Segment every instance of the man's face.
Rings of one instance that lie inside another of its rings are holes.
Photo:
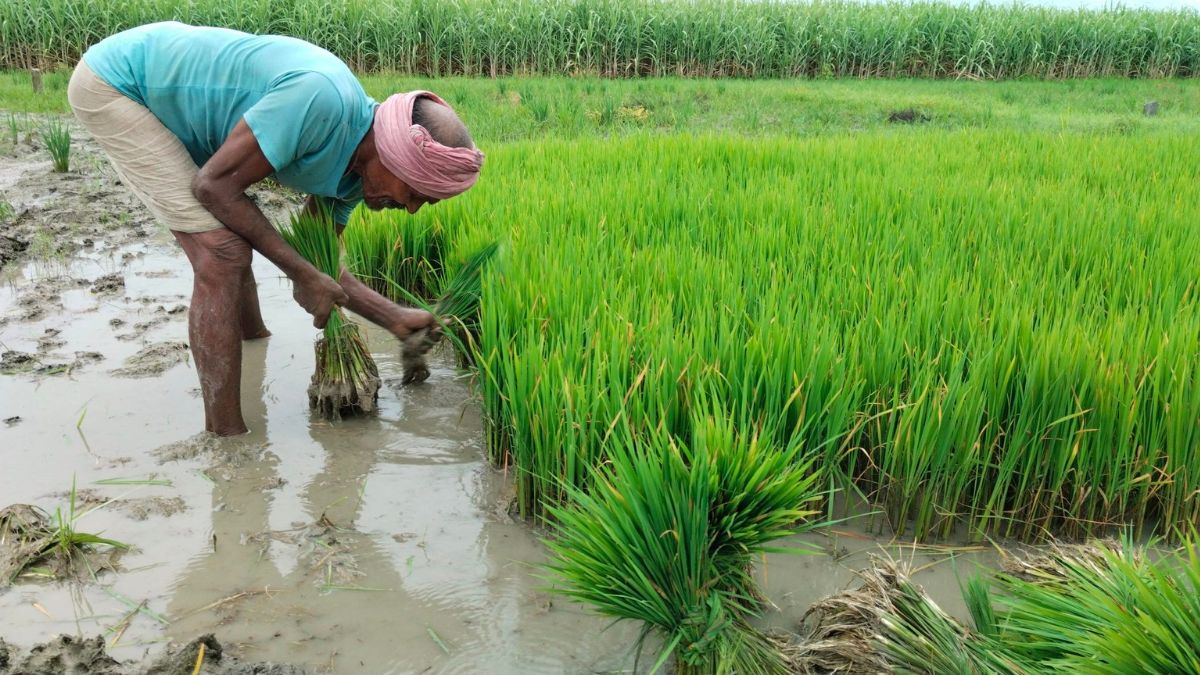
[[[415,214],[424,204],[436,204],[439,200],[427,197],[414,190],[384,167],[377,157],[367,162],[362,174],[364,203],[372,210],[379,210],[389,208],[404,208],[411,214]]]

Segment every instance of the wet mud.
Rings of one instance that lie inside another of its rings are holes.
[[[20,658],[0,639],[0,672],[9,675],[172,675],[193,675],[198,672],[204,675],[305,675],[311,671],[296,666],[266,662],[245,663],[227,654],[221,643],[212,634],[206,634],[181,647],[169,646],[162,655],[144,667],[116,660],[107,653],[107,644],[102,636],[83,638],[62,635],[32,648]]]
[[[492,468],[484,459],[482,421],[470,383],[445,350],[431,353],[425,382],[406,386],[401,344],[384,331],[364,324],[362,332],[383,382],[374,414],[331,422],[310,411],[307,394],[317,333],[277,270],[257,256],[253,265],[270,337],[243,343],[242,408],[251,433],[230,439],[205,434],[196,373],[187,348],[187,308],[191,287],[191,269],[168,233],[150,219],[81,140],[74,175],[50,175],[48,158],[31,149],[0,157],[0,190],[14,206],[15,221],[0,221],[0,234],[25,246],[0,251],[0,414],[5,470],[0,473],[0,505],[27,504],[52,513],[75,483],[80,530],[131,544],[109,572],[66,581],[23,577],[0,593],[1,672],[38,672],[39,662],[67,673],[76,661],[92,672],[193,672],[201,637],[209,635],[203,672],[422,673],[563,673],[632,672],[640,626],[602,617],[549,592],[542,533],[510,516],[512,477]],[[892,546],[849,526],[786,543],[814,549],[814,555],[768,555],[757,571],[770,603],[761,625],[794,631],[813,602],[854,583],[854,571],[882,548],[913,563],[914,576],[951,614],[963,614],[956,578],[992,558],[992,550]],[[295,202],[292,196],[261,192],[258,200],[278,215]],[[251,663],[276,670],[235,670]]]

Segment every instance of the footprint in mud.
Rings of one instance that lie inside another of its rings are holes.
[[[122,367],[109,371],[112,375],[120,377],[137,378],[153,377],[161,374],[179,363],[189,361],[189,351],[187,343],[177,342],[160,342],[147,345],[136,354],[126,359]]]

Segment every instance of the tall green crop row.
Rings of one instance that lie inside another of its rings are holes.
[[[1132,77],[1194,76],[1200,72],[1200,14],[1194,11],[1153,12],[1144,10],[1072,11],[1017,6],[954,6],[937,2],[783,2],[736,0],[445,0],[235,0],[30,0],[0,4],[0,68],[73,62],[87,46],[124,28],[165,19],[301,37],[330,49],[360,71],[397,71],[427,75],[598,74],[609,76],[673,75],[755,77],[1047,77],[1111,76]]]
[[[1050,531],[1075,536],[1115,522],[1169,526],[1200,520],[1200,376],[1198,372],[1200,232],[1193,224],[1200,191],[1191,167],[1200,145],[1195,138],[918,131],[803,140],[641,136],[604,140],[523,142],[490,148],[486,173],[472,192],[400,222],[447,233],[447,248],[468,253],[481,241],[505,240],[506,255],[484,280],[478,371],[492,459],[516,475],[521,511],[535,516],[569,499],[570,486],[587,486],[613,436],[692,445],[696,412],[717,409],[769,447],[793,447],[799,438],[829,476],[828,486],[870,499],[897,532],[935,538],[962,524],[970,536],[999,535],[1036,539]],[[349,259],[371,260],[370,245],[384,218],[352,222],[364,234],[347,237]]]

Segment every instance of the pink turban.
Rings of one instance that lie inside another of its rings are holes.
[[[476,182],[483,162],[484,154],[475,148],[454,148],[443,145],[434,140],[428,130],[412,121],[413,105],[418,98],[426,98],[448,107],[444,100],[431,92],[419,90],[390,96],[376,110],[373,126],[376,145],[381,162],[389,171],[425,197],[437,199],[446,199],[464,192]]]

